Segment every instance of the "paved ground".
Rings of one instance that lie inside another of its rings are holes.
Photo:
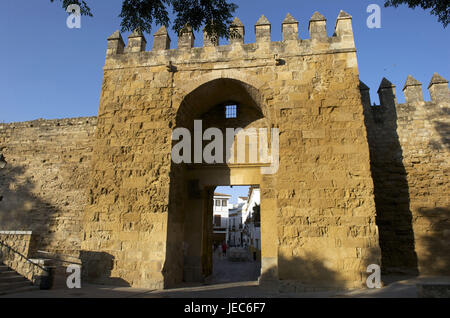
[[[443,280],[440,278],[413,278],[394,282],[383,288],[371,290],[366,289],[342,292],[319,292],[288,294],[268,292],[259,288],[257,282],[241,282],[199,286],[197,287],[187,287],[160,291],[156,291],[123,287],[101,286],[97,285],[83,285],[81,289],[60,289],[44,291],[40,290],[2,296],[1,298],[112,298],[253,298],[321,298],[325,297],[332,298],[347,298],[351,297],[360,298],[413,298],[417,297],[416,283],[420,282],[439,281]]]
[[[225,257],[220,257],[218,253],[216,253],[213,258],[213,274],[208,280],[208,284],[216,284],[251,281],[257,281],[259,276],[261,266],[260,262],[246,261],[248,262],[234,262],[230,261]]]
[[[380,289],[368,289],[340,292],[317,292],[288,294],[271,292],[261,289],[256,282],[260,266],[259,262],[231,262],[214,258],[214,272],[207,285],[195,286],[185,286],[180,288],[160,291],[122,287],[118,287],[83,284],[81,289],[68,289],[40,290],[0,296],[4,298],[12,297],[17,298],[94,298],[205,298],[304,298],[308,297],[316,298],[329,297],[334,298],[363,297],[400,298],[412,298],[417,297],[416,283],[421,282],[450,282],[450,277],[417,277],[393,276],[383,277],[386,286]]]
[[[60,289],[44,291],[40,290],[2,296],[1,298],[75,298],[152,298],[253,298],[321,298],[325,297],[338,298],[346,298],[350,297],[363,298],[413,298],[417,297],[416,285],[418,282],[443,281],[443,278],[433,277],[423,277],[419,278],[412,278],[394,282],[380,289],[376,289],[370,290],[366,289],[342,292],[318,292],[289,294],[268,292],[261,289],[255,281],[249,282],[240,282],[179,288],[170,290],[156,291],[123,287],[119,287],[92,285],[83,285],[81,289]]]

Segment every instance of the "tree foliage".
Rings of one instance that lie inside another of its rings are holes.
[[[233,14],[238,6],[228,0],[123,0],[121,13],[120,14],[122,31],[131,31],[138,29],[144,32],[150,33],[153,24],[162,25],[168,27],[170,23],[169,10],[171,9],[175,17],[173,23],[173,31],[179,32],[187,23],[196,31],[200,30],[204,25],[205,30],[210,36],[229,37],[229,27],[232,23]],[[91,10],[85,1],[73,0],[61,0],[64,10],[71,4],[77,4],[80,6],[82,15],[92,16]],[[54,0],[49,1],[54,2]]]
[[[168,27],[170,23],[169,13],[170,8],[175,16],[172,28],[178,33],[187,23],[196,31],[200,30],[202,25],[210,36],[224,37],[225,38],[229,37],[229,27],[232,23],[233,14],[238,6],[229,0],[123,0],[122,5],[122,9],[120,14],[122,31],[131,31],[139,29],[150,34],[153,24],[162,25]],[[446,28],[450,21],[450,0],[385,0],[385,7],[398,7],[399,5],[406,4],[411,8],[420,7],[425,10],[431,9],[431,14],[437,16],[439,20]],[[69,5],[76,4],[80,6],[81,14],[85,16],[93,16],[90,8],[85,0],[60,0],[65,11]],[[52,3],[56,0],[50,0]]]
[[[394,6],[392,7],[397,7],[402,4],[407,4],[411,8],[421,7],[423,10],[431,9],[431,14],[438,17],[438,21],[442,23],[446,28],[450,21],[450,0],[385,0],[385,7]]]
[[[253,213],[252,218],[254,223],[256,227],[260,227],[260,205],[256,204],[253,209]]]

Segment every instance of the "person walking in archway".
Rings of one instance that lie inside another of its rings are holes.
[[[227,245],[225,241],[223,241],[222,246],[222,254],[225,259],[227,255],[227,253],[226,255],[227,249]]]

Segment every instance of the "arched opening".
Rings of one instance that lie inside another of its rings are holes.
[[[199,119],[210,111],[216,114],[220,111],[221,115],[224,106],[228,105],[237,104],[241,110],[238,109],[238,119],[229,123],[225,123],[228,125],[235,124],[247,125],[256,120],[267,117],[267,113],[263,103],[262,97],[260,93],[255,87],[238,80],[225,78],[216,79],[201,85],[185,96],[177,111],[176,124],[186,128],[195,119]],[[225,116],[219,116],[220,120]],[[213,117],[210,119],[219,119]]]
[[[216,140],[218,136],[204,139],[207,130],[211,128],[221,132],[225,140],[227,136],[227,129],[231,129],[271,128],[260,92],[252,86],[235,79],[222,78],[210,81],[198,87],[184,97],[178,109],[174,129],[185,129],[191,139],[190,150],[183,149],[180,153],[184,154],[190,152],[190,161],[175,162],[172,157],[170,177],[169,211],[167,229],[166,259],[164,268],[165,286],[172,287],[183,282],[204,282],[213,272],[213,227],[214,193],[217,186],[250,186],[260,189],[265,178],[261,175],[261,164],[249,162],[249,155],[246,154],[245,161],[230,161],[230,148],[234,149],[231,153],[235,156],[237,135],[231,142],[224,141],[221,145],[223,149],[223,161],[208,162],[202,155],[208,144]],[[244,135],[246,153],[256,139]],[[186,136],[173,141],[173,147],[184,140]],[[200,159],[195,157],[200,150]],[[217,147],[212,154],[217,154]],[[265,209],[262,202],[261,209]]]

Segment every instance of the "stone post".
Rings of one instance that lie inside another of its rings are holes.
[[[186,25],[179,31],[178,40],[178,48],[181,49],[185,48],[189,49],[193,47],[194,45],[195,38],[192,27],[188,25]]]
[[[424,99],[422,89],[422,84],[410,75],[407,78],[405,85],[403,89],[403,90],[405,97],[407,103],[413,103],[424,102]]]
[[[230,27],[230,44],[239,43],[243,44],[244,43],[245,29],[243,23],[236,17],[233,21]]]
[[[255,25],[256,42],[270,42],[271,38],[271,25],[267,18],[263,15],[259,18],[259,19]]]
[[[315,12],[311,18],[309,22],[309,31],[311,39],[312,40],[314,40],[323,41],[327,39],[326,22],[326,20],[324,16],[318,12]]]
[[[335,27],[335,35],[339,38],[340,38],[342,42],[348,42],[349,46],[353,47],[355,46],[354,41],[354,36],[352,26],[352,16],[347,13],[346,12],[341,10],[337,19]]]
[[[153,51],[164,50],[170,49],[170,46],[171,40],[168,34],[168,32],[165,26],[162,26],[154,35],[153,47]]]
[[[362,103],[364,108],[370,108],[371,106],[370,92],[370,88],[364,83],[361,80],[360,83],[359,88],[361,93]]]
[[[298,40],[299,36],[298,31],[298,21],[294,18],[288,13],[286,17],[282,23],[282,27],[283,41],[296,40]]]
[[[117,30],[106,40],[108,40],[107,53],[106,52],[107,57],[110,56],[124,53],[124,49],[125,45],[122,37],[119,31]]]
[[[437,103],[440,102],[450,102],[450,94],[448,86],[448,81],[437,73],[434,73],[434,74],[430,83],[428,87],[432,101]]]
[[[205,47],[209,47],[218,46],[219,44],[219,38],[218,36],[214,34],[208,35],[208,34],[205,28],[203,31],[203,46]]]
[[[141,52],[145,51],[146,47],[146,40],[141,30],[136,30],[132,32],[128,38],[128,41],[127,52],[133,52],[131,53],[137,52]]]

